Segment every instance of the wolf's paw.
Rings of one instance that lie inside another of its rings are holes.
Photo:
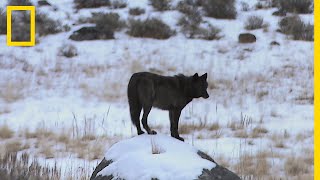
[[[140,131],[139,130],[138,135],[144,134],[146,132],[142,131]]]
[[[152,130],[149,132],[149,134],[154,135],[158,134],[157,133],[156,131]]]
[[[177,139],[184,142],[184,138],[177,136],[179,137],[174,137]]]

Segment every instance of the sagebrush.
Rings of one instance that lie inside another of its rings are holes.
[[[314,40],[314,25],[308,23],[304,23],[300,17],[298,16],[289,16],[282,19],[281,19],[279,23],[280,31],[281,32],[291,37],[295,40],[299,40],[312,41]]]
[[[203,0],[203,6],[202,6],[207,16],[216,18],[221,19],[235,19],[237,14],[235,6],[235,0]]]
[[[176,31],[171,30],[171,28],[161,20],[156,18],[150,18],[152,19],[147,19],[143,21],[142,20],[138,20],[130,19],[129,22],[129,30],[127,33],[132,36],[135,37],[141,37],[159,39],[167,39],[176,33],[174,32]]]

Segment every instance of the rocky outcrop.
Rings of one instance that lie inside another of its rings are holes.
[[[194,151],[193,147],[183,142],[181,142],[170,137],[161,137],[165,141],[152,138],[159,135],[152,136],[142,135],[131,140],[125,140],[116,144],[106,152],[106,156],[97,166],[91,176],[90,180],[124,180],[137,179],[135,178],[130,178],[130,174],[143,174],[140,179],[145,180],[155,179],[159,180],[174,179],[182,179],[186,180],[190,179],[203,180],[240,180],[239,176],[232,172],[226,168],[221,166],[214,161],[210,156],[203,152],[198,150]],[[150,138],[152,145],[152,152],[150,146],[150,154],[147,152]],[[159,151],[155,151],[158,153],[153,153],[154,144],[159,147]],[[121,154],[117,153],[123,153],[123,147],[128,153]],[[189,168],[189,166],[193,168],[184,172],[183,170]],[[188,173],[194,169],[196,174]],[[151,163],[153,167],[149,169],[147,168],[151,165],[147,163]],[[183,158],[179,157],[180,154],[184,154]],[[183,176],[187,173],[192,176]],[[151,157],[152,162],[149,162],[149,157]],[[171,153],[176,154],[171,157]],[[114,159],[108,157],[109,154]],[[189,157],[193,161],[188,161]],[[182,166],[182,168],[177,168],[177,166]],[[170,143],[171,140],[174,143]],[[185,150],[187,152],[181,152]],[[187,162],[193,162],[190,164]],[[175,165],[171,167],[170,165]]]
[[[112,31],[106,31],[102,32],[96,27],[84,27],[74,32],[73,33],[69,38],[70,39],[76,41],[94,40],[103,39],[114,39],[114,35]]]
[[[241,43],[252,43],[256,42],[256,36],[250,33],[243,33],[241,34],[240,34],[238,38],[240,44]]]

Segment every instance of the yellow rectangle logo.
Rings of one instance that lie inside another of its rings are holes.
[[[7,46],[34,46],[35,44],[35,6],[7,6]],[[12,11],[30,11],[30,41],[14,42],[12,40]]]

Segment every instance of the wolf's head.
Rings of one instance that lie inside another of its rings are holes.
[[[194,98],[198,98],[203,97],[205,99],[209,98],[209,95],[207,91],[208,86],[207,77],[207,73],[203,74],[202,76],[198,76],[198,73],[195,73],[192,77],[192,84],[193,88],[192,89],[194,97]]]

